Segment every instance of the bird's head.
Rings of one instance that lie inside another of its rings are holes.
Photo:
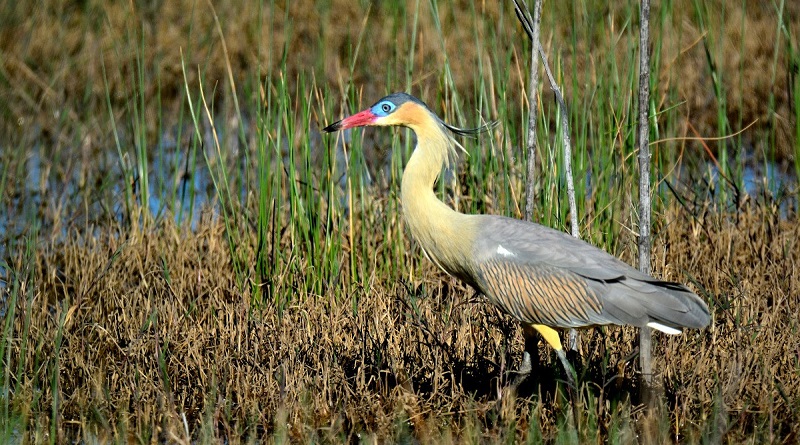
[[[420,100],[408,94],[400,92],[392,94],[381,99],[372,106],[358,113],[336,122],[324,128],[323,131],[330,133],[350,128],[368,126],[402,126],[409,127],[416,131],[427,130],[441,126],[457,134],[464,136],[473,136],[494,127],[496,122],[473,129],[463,129],[445,123],[440,119]]]
[[[360,112],[325,127],[322,131],[333,132],[350,128],[366,126],[410,126],[419,122],[430,114],[426,105],[416,98],[405,93],[395,93],[381,99],[372,106]]]

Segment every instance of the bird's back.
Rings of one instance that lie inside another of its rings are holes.
[[[708,307],[701,299],[682,284],[658,280],[642,273],[608,253],[572,236],[537,224],[498,216],[478,215],[478,232],[474,242],[471,268],[473,284],[494,303],[513,316],[525,322],[562,328],[610,324],[663,327],[665,331],[680,327],[701,328],[710,322]]]

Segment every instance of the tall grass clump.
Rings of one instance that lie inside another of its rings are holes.
[[[244,287],[245,273],[245,266],[243,257],[240,251],[241,245],[240,241],[241,235],[239,231],[241,219],[237,210],[238,201],[234,201],[236,195],[232,194],[228,167],[226,163],[227,157],[223,153],[220,138],[215,122],[214,103],[208,104],[201,79],[199,99],[201,103],[201,108],[195,109],[187,80],[187,103],[189,104],[194,128],[194,135],[197,139],[202,141],[203,153],[211,180],[219,203],[235,273],[240,289]],[[210,138],[204,138],[200,122],[206,122],[211,134]],[[212,155],[209,157],[209,150],[205,146],[206,142],[211,144]],[[186,75],[184,66],[184,77]]]
[[[709,35],[718,35],[718,33],[706,33],[702,41],[703,48],[712,84],[716,103],[718,130],[718,136],[723,137],[729,133],[731,127],[728,122],[728,114],[727,95],[724,87],[728,81],[723,72],[718,67],[718,62],[721,57],[725,42],[716,42],[710,41]],[[721,8],[712,10],[709,5],[696,1],[694,2],[695,18],[701,30],[707,30],[712,25],[708,24],[711,13],[721,21],[717,26],[725,27],[726,13],[725,3],[721,4]],[[728,142],[723,138],[717,145],[717,174],[724,178],[730,177],[728,149]],[[721,204],[725,206],[727,193],[723,181],[719,180]]]
[[[14,252],[15,256],[11,262],[2,261],[2,269],[7,273],[8,280],[0,295],[4,320],[2,336],[0,343],[0,360],[2,360],[2,385],[0,421],[2,425],[2,436],[5,443],[18,440],[28,421],[24,412],[19,409],[13,395],[27,392],[28,402],[33,406],[38,405],[42,390],[31,393],[24,390],[24,381],[20,377],[31,364],[25,362],[29,349],[36,349],[38,339],[31,339],[31,319],[34,298],[36,294],[36,264],[38,233],[36,221],[32,221],[31,229],[27,235],[8,246],[9,252]],[[46,382],[38,382],[43,389],[47,387]],[[17,353],[23,359],[14,361]],[[37,353],[36,362],[40,359]],[[32,366],[40,366],[39,362]],[[17,322],[22,326],[16,327]]]
[[[797,71],[791,77],[792,81],[791,86],[792,97],[794,98],[794,111],[795,115],[794,144],[795,149],[794,154],[795,180],[798,187],[798,200],[800,203],[800,118],[796,117],[800,115],[800,53],[797,46],[792,45],[791,40],[789,40],[790,64],[792,66],[799,67]]]
[[[131,87],[122,94],[129,98],[122,113],[124,125],[119,128],[117,115],[112,105],[112,95],[105,60],[101,60],[103,83],[105,90],[105,101],[118,158],[119,173],[122,177],[124,216],[129,223],[148,225],[153,218],[150,181],[151,157],[153,134],[160,135],[163,130],[160,100],[159,75],[154,63],[146,52],[147,43],[143,23],[139,26],[130,26],[127,30],[127,43],[113,49],[120,54],[132,54],[130,59],[123,65],[113,67],[115,77],[127,79],[125,84]],[[156,179],[162,184],[166,180],[163,176]],[[157,110],[156,114],[150,111]]]

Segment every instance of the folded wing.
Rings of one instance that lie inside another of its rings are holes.
[[[682,284],[658,280],[642,273],[611,255],[585,242],[558,231],[540,225],[514,219],[494,216],[480,216],[480,231],[473,249],[473,282],[491,301],[513,316],[525,322],[563,328],[610,324],[642,326],[648,325],[669,333],[678,333],[676,329],[684,327],[699,328],[706,326],[710,320],[708,307],[701,299]]]

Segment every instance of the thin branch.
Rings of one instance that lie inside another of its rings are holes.
[[[535,0],[533,18],[529,14],[526,6],[524,12],[520,7],[519,3],[515,0],[515,11],[525,27],[529,23],[532,28],[529,34],[532,40],[531,51],[531,59],[529,91],[529,107],[527,149],[528,153],[525,219],[533,222],[534,198],[534,184],[536,161],[536,144],[538,109],[539,60],[537,56],[537,43],[539,39],[539,31],[541,19],[541,0]],[[522,20],[523,15],[529,20]]]
[[[564,147],[564,164],[567,186],[568,199],[570,210],[571,233],[575,238],[580,238],[571,161],[571,145],[567,107],[560,90],[549,67],[546,55],[539,40],[539,27],[541,19],[541,6],[542,0],[535,0],[533,17],[532,18],[525,0],[514,0],[515,6],[515,13],[532,42],[532,64],[531,68],[530,101],[531,112],[529,116],[528,152],[528,180],[526,192],[526,218],[532,221],[533,207],[533,180],[535,171],[536,125],[536,88],[538,84],[538,62],[535,56],[537,50],[542,60],[548,80],[558,102],[562,124],[562,136]],[[576,329],[569,329],[569,349],[578,350],[578,337]]]
[[[639,77],[639,122],[638,135],[639,157],[639,236],[638,240],[639,260],[639,270],[645,274],[650,274],[650,266],[651,242],[650,237],[651,219],[650,180],[649,115],[649,17],[650,9],[649,0],[642,0],[640,8]],[[649,404],[651,398],[649,390],[653,383],[651,349],[651,331],[649,327],[641,327],[640,332],[640,364],[644,386],[643,398]]]
[[[676,137],[664,138],[653,141],[648,144],[652,147],[661,143],[677,141],[699,141],[703,142],[708,141],[716,141],[728,139],[731,139],[741,134],[757,123],[759,119],[755,119],[749,124],[743,128],[736,132],[727,135],[716,137],[703,137],[699,136],[695,137]],[[694,133],[697,134],[696,130],[692,129]]]
[[[537,48],[543,63],[547,77],[556,99],[559,104],[560,114],[562,121],[562,134],[564,142],[565,173],[567,182],[568,198],[570,206],[571,220],[571,232],[573,236],[579,237],[578,220],[574,192],[574,185],[571,166],[571,141],[569,135],[569,122],[567,108],[561,92],[550,69],[546,55],[542,46],[538,39],[538,33],[534,36],[534,21],[529,14],[527,5],[525,0],[514,0],[516,14],[526,32],[531,40],[533,45]],[[538,31],[538,21],[535,25]]]
[[[559,104],[559,109],[562,122],[562,135],[564,147],[564,164],[567,186],[567,190],[571,219],[571,232],[574,237],[579,238],[579,231],[577,210],[575,198],[574,184],[572,172],[571,157],[571,140],[569,134],[569,121],[567,108],[561,92],[549,67],[548,61],[540,42],[539,45],[539,52],[551,87]]]

